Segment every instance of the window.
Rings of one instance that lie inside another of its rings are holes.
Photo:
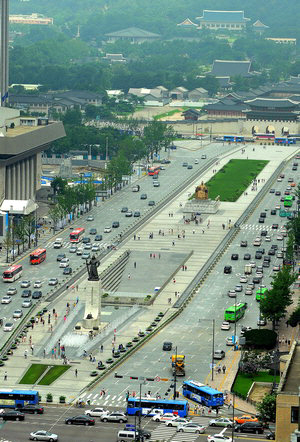
[[[291,423],[298,423],[299,408],[294,406],[292,406],[291,409]]]

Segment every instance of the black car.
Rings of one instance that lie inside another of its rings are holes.
[[[272,248],[268,251],[268,255],[270,256],[274,256],[275,254],[275,249],[272,249]]]
[[[66,258],[66,254],[62,253],[64,254],[61,254],[57,255],[57,259],[55,260],[60,261],[65,258]]]
[[[265,261],[270,262],[271,260],[270,256],[264,256],[264,262],[267,262]]]
[[[272,209],[270,213],[272,214],[270,215],[276,215],[276,213],[277,213],[275,209]]]
[[[76,425],[84,425],[86,426],[95,425],[95,420],[92,418],[86,415],[80,415],[78,416],[70,417],[65,419],[65,423],[69,425],[73,424]]]
[[[239,256],[238,254],[232,254],[231,256],[231,260],[238,260]]]
[[[260,223],[264,223],[265,222],[265,218],[260,217],[258,221]]]
[[[136,217],[140,217],[140,211],[135,211],[133,216]]]
[[[272,229],[278,229],[278,225],[279,224],[276,223],[272,224]]]
[[[124,207],[121,209],[121,213],[126,213],[128,211],[128,207]]]
[[[0,418],[1,418],[5,421],[11,420],[12,421],[19,421],[23,420],[24,422],[25,417],[24,413],[19,412],[21,411],[13,410],[6,410],[4,409],[0,414]]]
[[[261,218],[266,218],[266,212],[261,212],[260,215]]]
[[[293,166],[292,169],[294,171],[298,170],[297,169],[297,166]]]
[[[257,277],[254,277],[252,280],[253,283],[256,284],[260,284],[261,283],[261,279]]]
[[[283,195],[280,199],[281,202],[284,202],[285,198]]]
[[[114,221],[112,224],[112,228],[119,228],[120,226],[120,225],[119,221]]]
[[[241,240],[240,246],[243,247],[247,247],[248,245],[247,241],[243,240],[242,242]]]
[[[42,291],[34,291],[32,295],[32,299],[40,299],[42,296]]]
[[[72,268],[70,267],[66,267],[65,269],[64,267],[63,274],[66,275],[71,275],[72,273]]]
[[[32,292],[31,291],[30,289],[24,289],[21,296],[23,298],[27,298],[31,297]]]
[[[91,242],[91,239],[88,237],[84,237],[82,241],[84,243],[82,244],[87,244]]]
[[[281,191],[276,191],[275,194],[276,196],[280,196],[281,195]]]
[[[140,199],[144,200],[147,199],[147,194],[141,194]]]
[[[35,405],[27,404],[28,405],[21,406],[16,408],[16,410],[21,412],[24,413],[39,414],[43,414],[44,412],[44,407],[43,407],[39,405]]]
[[[256,251],[255,255],[255,259],[262,259],[262,254],[260,252]]]
[[[248,433],[259,434],[263,434],[264,430],[264,428],[262,424],[258,422],[246,422],[244,423],[235,425],[234,430],[234,431],[242,433]]]
[[[275,193],[275,189],[270,189],[270,192],[268,193]]]
[[[89,232],[90,235],[96,235],[97,233],[97,229],[95,228],[91,228]]]
[[[278,245],[277,244],[273,244],[272,243],[271,248],[277,250],[278,249]]]
[[[245,254],[244,255],[244,260],[250,260],[251,258],[251,254],[247,253]]]
[[[275,432],[274,433],[271,429],[265,436],[266,439],[270,440],[274,440],[276,439]]]
[[[232,266],[225,266],[224,269],[224,273],[226,274],[230,274],[232,271]]]
[[[171,351],[172,349],[172,342],[164,342],[163,345],[163,351]]]
[[[95,241],[102,241],[103,238],[101,234],[97,234],[95,237]]]
[[[151,200],[148,202],[148,206],[155,206],[155,201]]]
[[[261,236],[267,236],[268,232],[267,230],[262,230],[261,232]]]
[[[264,261],[263,263],[263,267],[267,268],[271,266],[270,265],[269,261]]]

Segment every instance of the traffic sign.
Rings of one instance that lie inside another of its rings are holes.
[[[158,376],[156,376],[155,379],[156,382],[160,382],[161,378]]]

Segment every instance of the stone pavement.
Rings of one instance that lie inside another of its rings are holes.
[[[182,215],[180,204],[185,202],[189,194],[194,191],[195,185],[199,183],[199,179],[175,198],[163,209],[150,220],[138,233],[140,240],[132,238],[126,241],[115,253],[111,253],[102,263],[103,271],[121,254],[128,249],[150,253],[187,253],[192,250],[194,251],[186,263],[186,270],[179,269],[176,275],[168,282],[150,307],[141,308],[139,312],[119,327],[114,345],[125,344],[133,339],[140,330],[145,331],[161,310],[168,318],[174,310],[172,306],[212,253],[226,234],[226,230],[237,220],[254,197],[257,191],[251,191],[251,186],[239,199],[236,203],[221,203],[219,212],[204,219],[201,225],[185,224]],[[51,305],[49,311],[54,307],[58,315],[58,320],[54,319],[51,312],[50,325],[39,323],[27,334],[32,336],[32,342],[34,346],[34,355],[30,354],[29,338],[20,344],[14,354],[0,370],[0,378],[8,371],[7,387],[20,387],[19,382],[30,363],[38,362],[43,363],[45,358],[35,356],[43,354],[47,337],[54,333],[57,338],[69,318],[63,319],[66,312],[66,303],[69,302],[71,307],[70,316],[73,310],[79,309],[83,299],[76,305],[76,289],[70,289]],[[91,370],[95,370],[95,364],[86,359],[78,357],[70,360],[71,368],[50,386],[37,386],[44,400],[46,393],[51,392],[56,402],[62,393],[67,397],[67,402],[74,400],[87,383],[91,380],[90,376]],[[272,157],[257,179],[267,180],[286,155],[271,155],[271,146],[265,149],[261,148],[261,158]],[[111,356],[113,330],[106,329],[102,332],[104,351],[100,351],[100,343],[91,352],[95,359],[104,361]],[[245,158],[239,153],[233,153],[220,161],[205,173],[201,180],[206,181],[213,175],[212,169],[220,169],[231,158]],[[237,357],[235,356],[224,380],[220,388],[226,390],[234,376],[237,366]],[[58,363],[58,359],[52,359],[52,355],[47,350],[45,362],[53,364]],[[249,158],[255,158],[257,153],[247,148]],[[237,401],[236,407],[246,411]],[[26,349],[28,353],[27,359],[23,356]],[[149,233],[153,233],[153,239],[149,239]],[[145,276],[151,277],[144,268]],[[159,230],[163,230],[164,235],[158,234]],[[76,377],[75,372],[76,367],[78,372]],[[222,228],[224,222],[226,229]]]

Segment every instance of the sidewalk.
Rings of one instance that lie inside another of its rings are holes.
[[[128,239],[114,254],[110,254],[101,264],[103,271],[126,249],[154,252],[167,250],[179,253],[186,252],[193,249],[193,253],[186,263],[187,271],[178,270],[175,282],[171,279],[157,297],[151,307],[141,309],[140,314],[134,316],[119,327],[115,345],[129,343],[141,330],[143,333],[161,311],[165,313],[165,319],[177,310],[173,309],[172,305],[180,296],[174,298],[174,290],[181,294],[227,233],[222,227],[224,220],[230,219],[232,224],[236,221],[257,193],[249,189],[239,199],[236,203],[221,203],[220,213],[209,216],[210,226],[206,225],[207,219],[198,226],[183,223],[181,208],[179,203],[186,200],[188,194],[194,190],[195,182],[173,200],[143,227],[139,233],[140,240]],[[50,324],[45,314],[46,324],[38,323],[28,331],[27,342],[21,342],[14,353],[0,370],[0,379],[8,371],[8,378],[4,385],[11,388],[20,388],[19,381],[31,363],[61,364],[62,360],[52,357],[52,348],[57,344],[65,324],[70,323],[73,328],[73,318],[72,313],[84,308],[85,297],[80,294],[81,300],[76,305],[77,291],[70,289],[58,298],[54,304],[46,305],[46,303],[39,305],[35,312],[40,311],[43,307],[47,307],[50,314]],[[59,378],[50,386],[37,386],[44,402],[46,393],[52,392],[54,401],[58,403],[59,395],[64,394],[68,403],[77,398],[83,388],[93,379],[90,375],[97,365],[80,356],[72,358],[67,354],[71,368]],[[222,391],[229,391],[237,370],[240,353],[231,351],[227,352],[226,361],[227,369],[225,375],[215,373],[214,386]],[[112,347],[113,329],[109,335],[103,335],[101,343],[105,346],[102,353],[99,344],[91,351],[93,357],[104,362],[112,356]],[[258,178],[263,178],[266,182],[283,158],[272,158]],[[250,413],[254,412],[250,405],[235,398],[235,408]],[[212,168],[221,168],[230,157],[220,161],[205,173],[202,179],[206,182],[212,175]],[[67,302],[71,305],[70,315],[64,320]],[[29,340],[31,334],[35,354],[31,355]],[[156,232],[164,226],[165,235],[161,236]],[[178,239],[178,233],[185,229],[185,237]],[[149,232],[155,232],[154,240],[149,240]],[[57,320],[53,317],[52,308],[59,314]],[[42,357],[44,348],[46,348],[46,358]],[[23,356],[26,349],[28,353],[27,359]],[[84,280],[79,287],[85,288]],[[201,231],[205,229],[205,238]],[[240,158],[237,153],[232,156]],[[105,323],[109,321],[103,316]],[[77,376],[74,369],[78,370]],[[168,303],[171,297],[172,303]],[[176,244],[172,245],[173,240]]]

